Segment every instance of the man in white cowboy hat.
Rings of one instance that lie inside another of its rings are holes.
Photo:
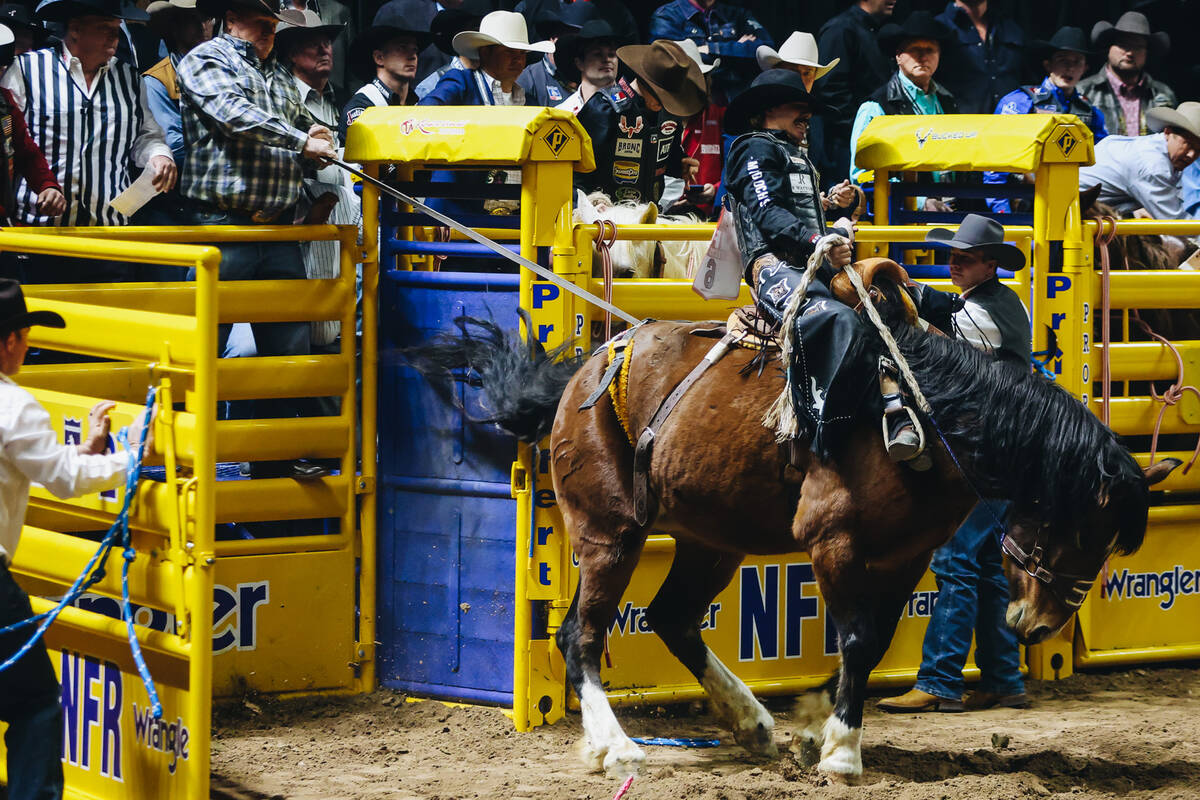
[[[120,486],[126,479],[129,452],[106,453],[113,402],[102,401],[90,409],[87,440],[77,445],[60,444],[49,414],[30,393],[14,382],[28,350],[30,326],[65,327],[63,316],[51,311],[28,311],[18,282],[0,279],[0,629],[33,617],[28,595],[15,581],[10,568],[18,549],[32,482],[37,482],[59,498],[76,497]],[[7,746],[7,797],[49,800],[63,797],[62,751],[63,721],[59,684],[43,640],[39,640],[29,651],[0,674],[0,720],[9,726],[4,740]],[[32,635],[32,625],[0,636],[0,664],[12,658]],[[131,429],[130,441],[141,444],[141,422]],[[147,455],[153,452],[152,438],[147,440]]]
[[[1108,136],[1095,147],[1095,164],[1079,168],[1079,184],[1081,191],[1100,185],[1099,201],[1113,206],[1123,214],[1154,219],[1179,219],[1187,217],[1182,198],[1182,173],[1200,156],[1200,102],[1184,102],[1178,108],[1160,107],[1151,109],[1146,113],[1147,124],[1154,133],[1143,136]]]
[[[525,19],[521,14],[505,11],[494,11],[483,18],[478,31],[463,31],[453,37],[453,47],[461,56],[479,61],[478,69],[448,70],[431,92],[419,101],[421,105],[526,105],[525,90],[516,81],[529,63],[554,50],[554,44],[549,41],[530,42]]]
[[[181,168],[186,156],[179,103],[179,90],[176,77],[176,68],[180,60],[196,46],[212,37],[215,20],[196,9],[196,0],[153,0],[145,9],[150,16],[149,26],[161,39],[167,51],[167,55],[143,73],[149,106],[155,118],[164,132],[167,144],[171,148],[177,167]]]
[[[1122,14],[1115,25],[1106,21],[1096,23],[1091,34],[1094,47],[1106,57],[1106,65],[1098,72],[1080,81],[1078,89],[1105,113],[1109,132],[1137,136],[1148,133],[1147,111],[1151,108],[1176,105],[1176,94],[1168,85],[1151,77],[1145,68],[1149,53],[1165,53],[1170,47],[1170,38],[1165,32],[1152,32],[1147,17],[1139,12],[1132,11]]]
[[[915,687],[907,693],[879,701],[879,709],[893,713],[957,712],[995,707],[1022,708],[1030,703],[1021,677],[1019,644],[1005,620],[1009,596],[1000,543],[1002,531],[997,521],[1007,516],[1007,500],[981,500],[949,541],[935,552],[930,566],[940,591],[923,642],[922,660]],[[968,214],[955,232],[939,227],[927,233],[926,241],[950,250],[951,281],[962,291],[963,305],[953,315],[953,335],[1019,371],[1029,372],[1031,353],[1030,319],[1016,292],[999,282],[996,269],[1019,270],[1025,267],[1025,256],[1017,247],[1005,243],[1002,224],[977,214]],[[974,637],[976,644],[975,659],[982,675],[977,688],[964,700],[963,668]]]
[[[340,133],[344,143],[347,126],[353,123],[367,107],[416,104],[417,100],[413,85],[419,66],[419,54],[434,40],[430,33],[413,29],[405,13],[410,5],[427,0],[391,0],[379,9],[371,25],[356,38],[352,47],[350,69],[364,84],[357,91],[343,109],[340,120]]]
[[[793,69],[801,76],[810,92],[815,81],[823,77],[840,63],[840,58],[834,58],[826,64],[821,64],[817,43],[812,34],[805,32],[793,31],[778,50],[766,45],[759,46],[755,54],[760,68],[764,71],[775,68]]]
[[[699,65],[674,41],[659,40],[647,45],[630,45],[618,49],[618,57],[636,76],[630,83],[621,78],[612,86],[595,93],[576,116],[592,139],[597,168],[592,173],[576,173],[575,187],[586,194],[599,190],[620,202],[657,202],[662,196],[664,176],[669,175],[691,181],[698,163],[684,155],[681,146],[682,128],[686,121],[708,105],[707,83]]]

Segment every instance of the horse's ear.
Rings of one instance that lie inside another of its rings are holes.
[[[652,202],[647,205],[643,212],[641,220],[641,224],[653,224],[657,221],[659,210],[656,204]]]
[[[1143,472],[1148,486],[1152,486],[1160,482],[1168,476],[1172,471],[1183,463],[1181,460],[1173,458],[1166,458],[1154,464],[1144,468]]]
[[[591,224],[597,221],[598,215],[596,208],[589,197],[580,190],[576,190],[575,201],[575,220],[580,223],[587,224]]]
[[[1080,204],[1081,212],[1085,213],[1094,208],[1100,194],[1102,185],[1098,184],[1085,190],[1080,193]]]

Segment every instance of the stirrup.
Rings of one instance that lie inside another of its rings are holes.
[[[881,425],[884,443],[889,456],[893,461],[906,463],[919,471],[927,470],[932,464],[927,457],[918,463],[917,461],[925,454],[926,442],[924,431],[914,411],[907,406],[901,405],[898,409],[886,410],[881,420]],[[902,412],[906,413],[911,429],[917,440],[915,444],[899,440],[907,426],[902,424],[900,434],[893,440],[889,427],[892,417]]]

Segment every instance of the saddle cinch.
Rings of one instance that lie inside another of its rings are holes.
[[[597,387],[578,409],[583,411],[595,405],[605,393],[610,395],[615,413],[634,451],[633,483],[636,521],[644,525],[648,517],[648,475],[656,434],[683,397],[705,372],[733,347],[756,349],[780,349],[773,324],[762,317],[755,306],[745,306],[733,310],[725,324],[715,320],[713,327],[696,329],[692,334],[719,339],[702,359],[662,402],[649,422],[635,439],[627,412],[628,376],[633,354],[635,333],[642,325],[653,320],[645,320],[619,334],[607,343],[608,364]],[[874,285],[879,278],[885,278],[902,287],[910,282],[906,269],[887,258],[870,258],[852,264],[874,303],[885,299]],[[831,281],[830,288],[837,299],[856,310],[862,301],[848,276],[840,271]],[[907,292],[901,291],[899,296],[906,309],[906,317],[911,324],[917,324],[917,309]]]

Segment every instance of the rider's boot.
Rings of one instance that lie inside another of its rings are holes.
[[[921,469],[928,469],[928,464],[914,461],[923,454],[923,446],[922,437],[916,426],[915,418],[903,404],[895,365],[889,359],[881,357],[879,363],[879,375],[880,387],[884,403],[883,432],[885,447],[891,460],[897,462],[911,462],[910,466]]]

